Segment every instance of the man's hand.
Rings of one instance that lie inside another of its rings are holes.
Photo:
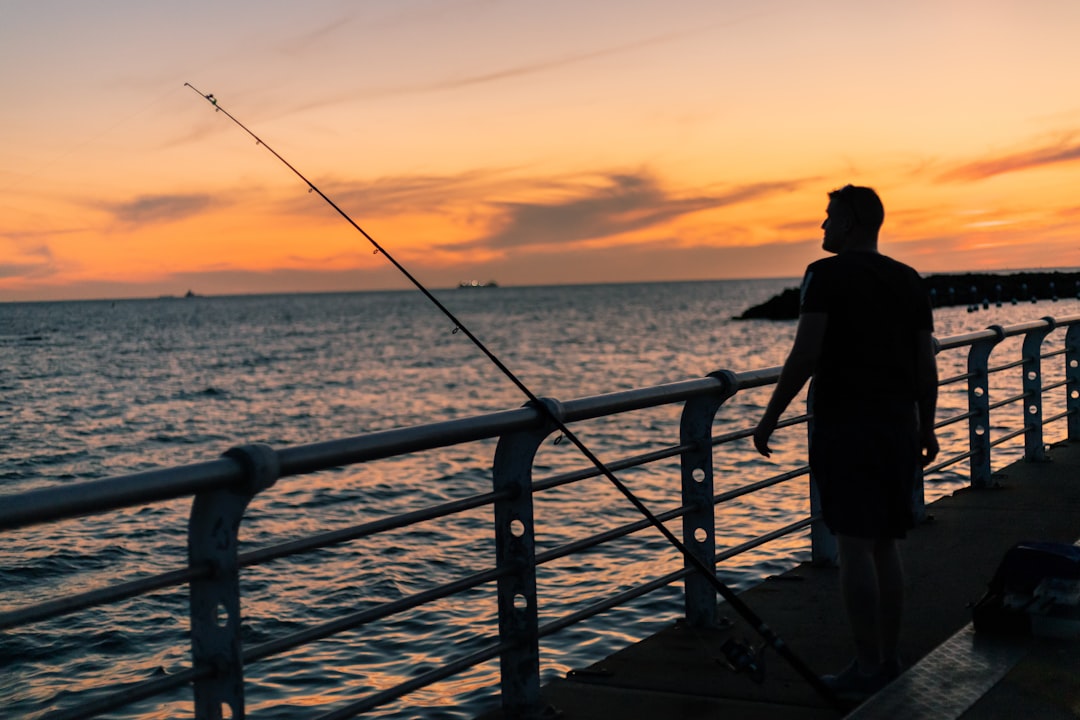
[[[754,446],[761,455],[767,458],[771,456],[771,450],[767,444],[778,422],[767,417],[763,417],[762,419],[754,430],[753,439]]]
[[[938,455],[940,448],[934,430],[931,428],[928,433],[924,433],[920,440],[922,460],[922,466],[925,467],[931,463]]]

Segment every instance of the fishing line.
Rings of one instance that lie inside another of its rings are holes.
[[[308,192],[315,192],[372,245],[376,254],[381,254],[453,324],[454,332],[461,332],[525,395],[531,405],[550,420],[566,440],[572,443],[659,532],[682,554],[686,561],[705,577],[719,594],[744,618],[772,649],[776,650],[817,692],[835,708],[842,711],[846,709],[836,696],[806,664],[725,584],[662,523],[569,428],[553,410],[536,395],[463,323],[393,256],[389,253],[328,196],[283,157],[219,104],[213,94],[204,94],[189,83],[184,84],[206,100],[243,130],[287,167],[308,186]]]

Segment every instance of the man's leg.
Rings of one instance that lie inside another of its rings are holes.
[[[875,540],[841,535],[837,535],[839,558],[840,586],[846,612],[853,634],[859,671],[865,675],[875,674],[879,670],[882,656],[882,640],[879,622],[880,588],[876,565]]]
[[[898,540],[893,539],[881,539],[876,542],[874,551],[877,574],[881,661],[885,663],[895,663],[898,657],[898,649],[905,590],[903,570]]]

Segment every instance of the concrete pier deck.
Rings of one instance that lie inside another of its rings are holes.
[[[756,720],[825,720],[835,718],[960,718],[970,720],[1005,718],[1080,718],[1080,641],[1024,637],[1014,642],[973,634],[970,604],[981,596],[1005,552],[1018,541],[1041,540],[1074,543],[1080,536],[1080,443],[1066,442],[1051,447],[1048,463],[1018,462],[995,474],[997,487],[983,490],[965,489],[928,505],[929,521],[912,531],[902,547],[909,590],[900,650],[910,668],[901,678],[859,707],[841,713],[832,708],[775,652],[766,652],[766,675],[760,684],[719,664],[720,646],[730,637],[760,645],[759,637],[725,604],[720,608],[730,627],[697,631],[680,623],[542,688],[551,716],[567,720],[701,720],[718,718]],[[802,565],[740,594],[745,601],[816,673],[835,672],[852,658],[850,635],[841,612],[836,569]]]

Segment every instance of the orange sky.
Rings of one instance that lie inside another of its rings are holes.
[[[739,2],[652,0],[529,3],[509,0],[282,1],[149,3],[132,0],[11,0],[0,11],[0,301],[136,296],[401,288],[407,284],[358,234],[272,156],[188,88],[186,81],[207,92],[290,161],[423,281],[434,288],[493,278],[506,285],[794,276],[821,253],[819,227],[828,191],[848,182],[875,186],[887,206],[881,249],[927,272],[1080,266],[1074,223],[1080,213],[1072,188],[1080,177],[1080,99],[1071,91],[1080,61],[1080,5],[1073,0],[868,2],[864,0]]]

